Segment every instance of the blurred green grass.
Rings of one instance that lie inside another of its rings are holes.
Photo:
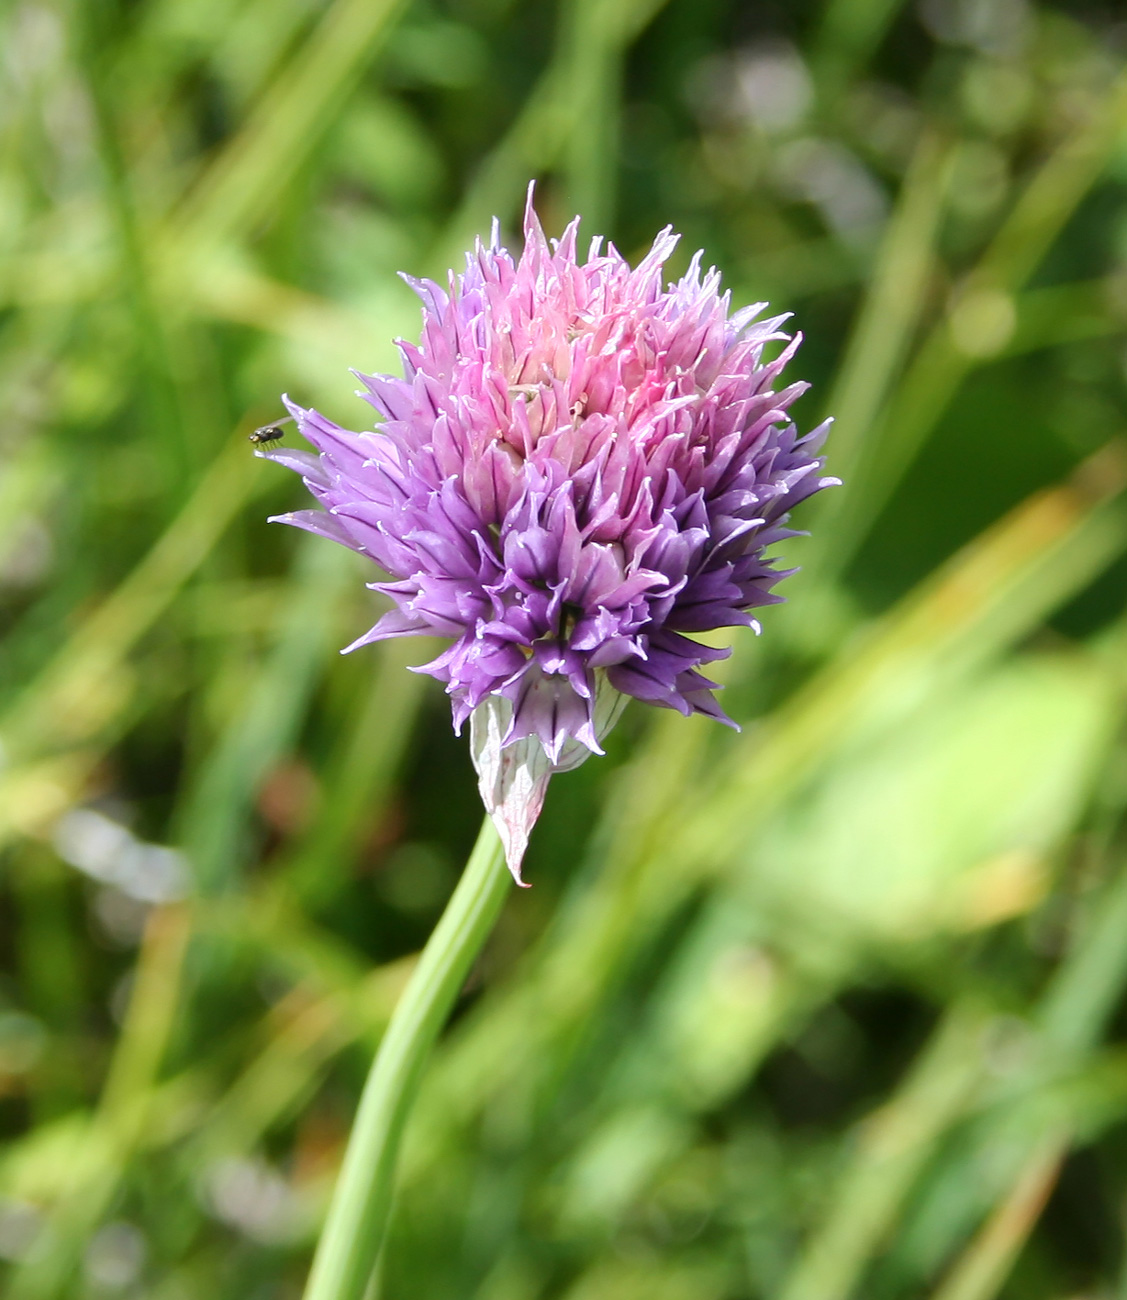
[[[93,5],[14,0],[0,12],[0,755],[0,1286],[12,1298],[297,1296],[370,1053],[472,840],[479,815],[471,770],[438,688],[403,670],[427,651],[403,642],[337,656],[374,615],[357,558],[263,524],[296,500],[293,484],[253,458],[244,439],[288,391],[348,424],[359,418],[347,369],[394,367],[393,338],[416,330],[415,300],[394,272],[442,274],[496,212],[511,233],[530,176],[550,232],[576,212],[633,256],[669,221],[721,268],[739,303],[767,297],[803,330],[801,421],[838,416],[829,464],[847,483],[808,509],[786,558],[803,566],[759,639],[735,635],[726,698],[744,733],[635,708],[610,739],[609,756],[555,782],[528,861],[533,891],[511,901],[428,1077],[411,1133],[380,1294],[510,1300],[909,1300],[1118,1300],[1127,1294],[1127,936],[1124,562],[1127,380],[1127,43],[1117,7],[1092,0],[831,0],[745,6],[726,0],[430,0],[141,0]]]

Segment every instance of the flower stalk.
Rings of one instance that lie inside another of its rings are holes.
[[[501,843],[492,821],[486,817],[462,876],[426,946],[393,1015],[372,1066],[359,1107],[303,1300],[363,1300],[383,1240],[392,1204],[396,1166],[401,1137],[431,1049],[475,959],[492,930],[511,884]]]

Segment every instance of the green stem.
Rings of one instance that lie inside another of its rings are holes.
[[[419,961],[395,1011],[368,1076],[305,1294],[305,1300],[363,1300],[389,1217],[399,1143],[429,1052],[475,958],[493,927],[511,882],[497,833],[487,816],[464,872]]]

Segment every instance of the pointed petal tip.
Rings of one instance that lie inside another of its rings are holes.
[[[504,739],[512,718],[512,708],[509,700],[491,694],[470,714],[470,746],[483,803],[497,830],[504,848],[507,865],[517,886],[528,887],[521,875],[521,868],[531,833],[540,813],[553,769],[538,739],[532,736],[505,747]]]
[[[486,789],[482,789],[483,801],[502,842],[507,866],[517,886],[523,888],[531,887],[522,877],[522,866],[527,850],[531,832],[539,816],[550,774],[546,774],[532,784],[532,789],[515,790],[510,787],[499,793],[500,799],[486,799]]]
[[[523,889],[531,888],[531,883],[524,880],[521,873],[524,856],[527,849],[528,836],[513,829],[503,816],[491,813],[491,819],[498,832],[505,854],[506,865],[516,885]]]

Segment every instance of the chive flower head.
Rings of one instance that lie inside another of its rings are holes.
[[[457,729],[473,717],[474,753],[487,805],[500,825],[515,875],[549,775],[602,751],[600,743],[627,698],[727,721],[703,668],[730,653],[702,643],[695,635],[735,624],[759,628],[750,610],[782,600],[771,588],[784,575],[764,552],[790,535],[788,511],[828,484],[818,452],[829,422],[802,438],[786,411],[807,385],[779,381],[800,340],[781,331],[786,316],[765,317],[763,302],[731,313],[716,270],[702,272],[698,253],[680,280],[665,286],[662,271],[679,238],[667,227],[636,267],[596,238],[582,262],[576,252],[578,218],[555,241],[545,239],[529,191],[520,258],[502,248],[496,221],[489,245],[479,243],[447,286],[409,279],[424,304],[421,340],[399,343],[404,375],[357,375],[380,422],[356,433],[286,401],[313,453],[281,448],[256,453],[297,470],[322,508],[279,517],[369,556],[390,578],[369,584],[393,605],[349,650],[383,638],[426,634],[449,642],[437,658],[419,668],[445,683]]]

